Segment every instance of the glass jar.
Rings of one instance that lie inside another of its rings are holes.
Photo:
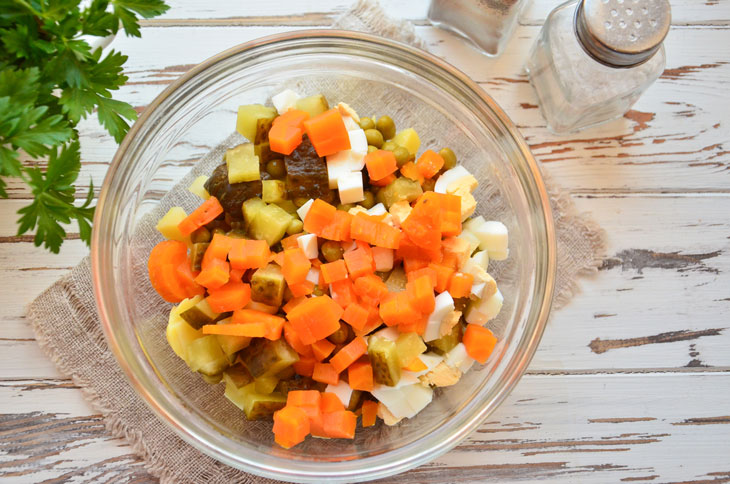
[[[451,31],[469,40],[490,57],[500,55],[513,32],[516,26],[519,15],[527,4],[529,0],[432,0],[429,9],[428,18],[434,25]]]
[[[662,42],[668,31],[671,18],[669,3],[665,0],[571,0],[558,7],[550,13],[531,52],[526,68],[531,83],[537,95],[541,111],[550,129],[557,133],[575,131],[620,117],[635,103],[640,96],[663,72],[665,65],[665,55]]]

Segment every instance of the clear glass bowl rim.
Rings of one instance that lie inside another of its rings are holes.
[[[528,146],[510,119],[491,97],[466,75],[450,64],[431,54],[408,45],[366,33],[328,29],[307,29],[265,36],[233,47],[209,58],[179,77],[150,103],[122,141],[112,161],[99,194],[91,244],[92,281],[98,312],[108,345],[130,383],[152,411],[184,440],[206,454],[230,466],[265,477],[302,482],[316,482],[326,478],[330,482],[356,482],[387,477],[421,465],[450,450],[470,434],[510,394],[529,364],[545,329],[551,306],[556,274],[556,245],[553,220],[549,198],[538,166]],[[540,201],[535,211],[541,220],[540,228],[544,236],[542,264],[538,264],[535,293],[542,295],[533,302],[533,318],[529,320],[511,364],[512,370],[493,399],[485,401],[468,415],[458,415],[458,421],[441,441],[430,440],[407,445],[409,454],[397,449],[367,459],[367,466],[360,465],[364,460],[337,462],[317,462],[315,467],[297,460],[276,457],[277,466],[260,464],[255,459],[230,452],[212,444],[199,435],[190,423],[180,418],[169,404],[157,400],[147,378],[139,371],[139,362],[126,360],[124,342],[118,339],[114,327],[114,315],[104,291],[105,278],[103,274],[112,259],[112,244],[103,237],[112,203],[108,203],[112,181],[121,169],[124,156],[135,136],[150,122],[154,122],[159,105],[176,90],[203,72],[228,58],[264,47],[291,42],[336,42],[339,38],[377,46],[383,49],[383,61],[389,62],[388,53],[406,56],[411,60],[438,70],[453,82],[468,90],[496,119],[519,151],[525,181],[532,184],[529,191]]]

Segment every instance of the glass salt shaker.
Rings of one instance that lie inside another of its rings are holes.
[[[516,26],[519,15],[529,0],[432,0],[429,9],[428,18],[434,25],[451,31],[469,40],[489,56],[497,56],[501,53],[512,34]]]
[[[663,72],[665,65],[663,41],[670,27],[671,15],[669,2],[665,0],[571,0],[561,5],[550,13],[531,52],[526,68],[531,83],[537,94],[541,111],[552,131],[559,133],[574,131],[620,117],[635,103],[640,96]]]

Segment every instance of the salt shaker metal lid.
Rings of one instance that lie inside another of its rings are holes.
[[[671,8],[668,0],[582,0],[577,7],[574,21],[576,34],[584,50],[597,61],[612,67],[633,67],[646,61],[659,49],[669,30],[671,19]]]

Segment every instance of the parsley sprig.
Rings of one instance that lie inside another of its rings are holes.
[[[87,196],[81,205],[75,199],[75,184],[81,168],[77,124],[95,111],[99,121],[118,143],[122,140],[137,113],[130,105],[112,98],[112,91],[118,90],[128,79],[123,73],[123,66],[128,57],[112,50],[103,54],[101,49],[92,50],[83,36],[105,37],[117,33],[121,27],[128,36],[140,37],[139,17],[150,18],[161,14],[169,8],[162,0],[93,0],[85,7],[80,6],[81,0],[0,0],[0,197],[7,198],[7,178],[18,178],[28,185],[34,196],[33,203],[19,210],[18,235],[35,230],[34,243],[57,254],[66,234],[63,227],[74,220],[78,223],[81,239],[89,244],[94,208],[92,204],[94,195],[93,182],[89,184]]]

